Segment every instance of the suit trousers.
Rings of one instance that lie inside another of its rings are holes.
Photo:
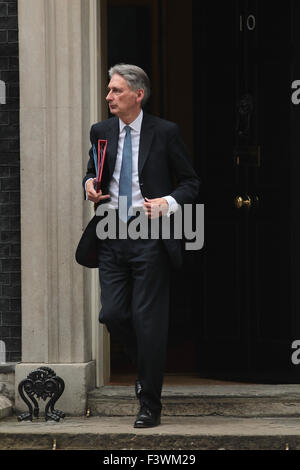
[[[168,331],[169,301],[170,267],[169,258],[161,240],[145,239],[139,239],[135,240],[129,238],[125,239],[108,239],[100,241],[98,251],[100,285],[101,289],[101,310],[99,316],[99,321],[105,324],[110,334],[122,342],[136,364],[138,377],[142,387],[140,402],[156,412],[161,412],[161,395],[166,355]]]

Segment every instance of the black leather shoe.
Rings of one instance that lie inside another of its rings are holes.
[[[138,414],[135,422],[134,425],[135,428],[145,428],[158,426],[160,423],[160,413],[156,413],[152,411],[148,408],[146,406],[142,405]]]
[[[141,395],[142,387],[142,386],[138,378],[136,380],[135,386],[135,390],[136,398],[139,399]]]

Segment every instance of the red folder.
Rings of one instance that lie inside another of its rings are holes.
[[[105,160],[107,147],[107,142],[109,141],[102,139],[98,139],[98,162],[97,169],[96,188],[96,192],[100,192],[101,182],[103,170],[103,168]]]

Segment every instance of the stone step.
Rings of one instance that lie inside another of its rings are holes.
[[[132,417],[67,417],[59,422],[46,422],[40,418],[30,422],[18,422],[15,416],[1,420],[0,433],[0,450],[104,450],[108,456],[111,450],[153,450],[149,455],[164,449],[169,455],[171,450],[180,450],[184,455],[184,450],[192,451],[207,450],[300,450],[300,427],[298,418],[245,418],[210,416],[194,416],[184,417],[163,415],[161,425],[155,428],[143,429],[134,429]],[[101,454],[96,457],[101,464]]]
[[[243,384],[237,385],[181,386],[167,386],[163,388],[162,399],[164,416],[222,416],[245,417],[300,417],[300,385],[253,385]],[[133,386],[106,386],[90,391],[88,395],[87,406],[92,416],[135,416],[138,410],[138,403],[136,399]]]
[[[0,395],[0,419],[4,418],[12,414],[13,412],[13,406],[11,402],[6,396]]]

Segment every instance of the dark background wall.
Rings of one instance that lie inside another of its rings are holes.
[[[21,358],[21,291],[20,280],[21,276],[20,269],[21,265],[20,254],[20,163],[19,140],[19,71],[18,48],[18,31],[17,0],[0,1],[0,79],[6,83],[6,104],[0,104],[0,340],[4,341],[6,346],[6,362],[19,362]]]

